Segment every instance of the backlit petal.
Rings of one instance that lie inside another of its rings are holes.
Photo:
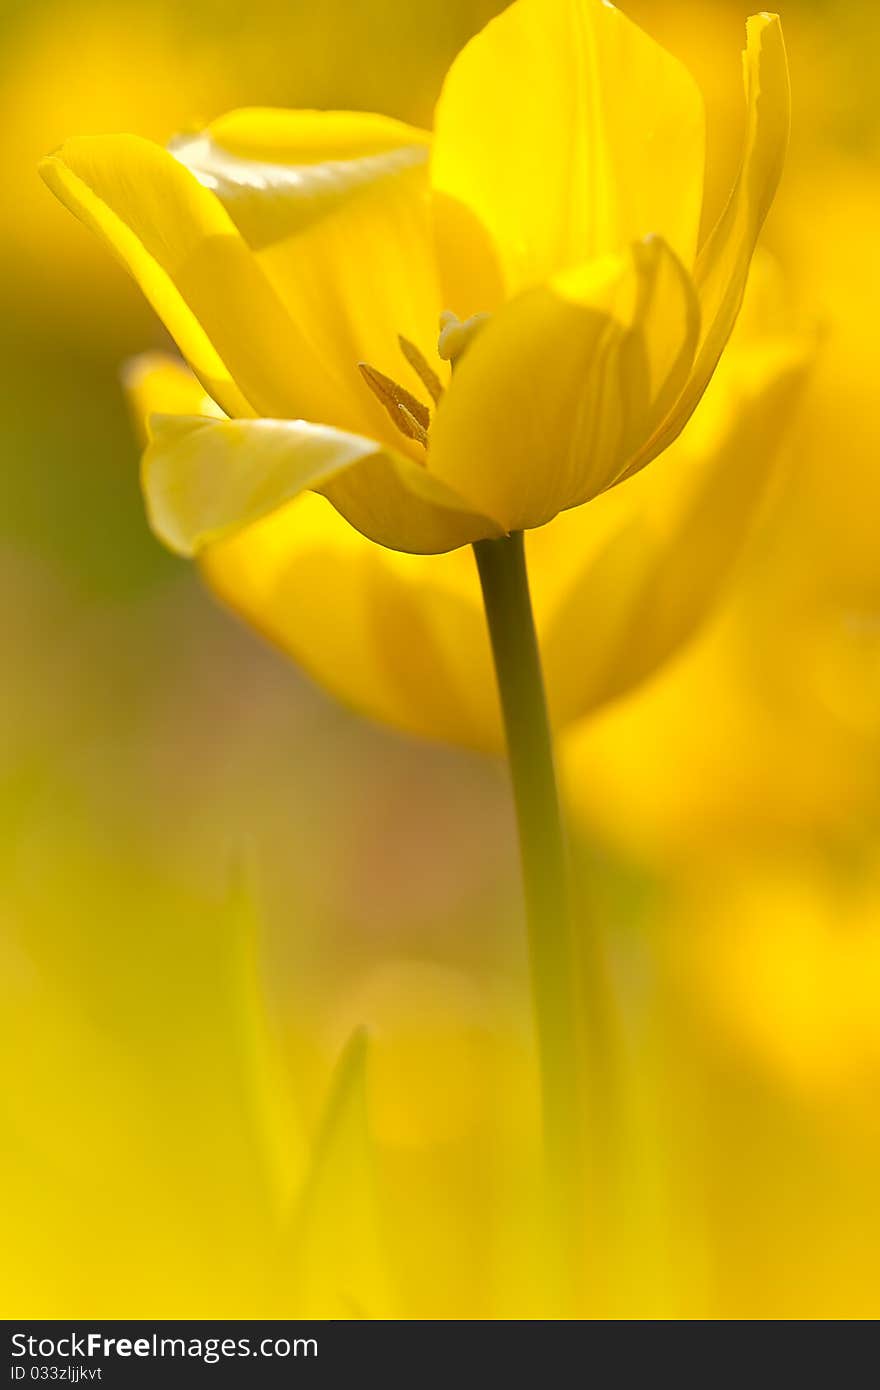
[[[199,557],[200,571],[213,592],[257,631],[291,657],[325,689],[358,712],[412,734],[479,748],[500,747],[500,728],[491,660],[472,555],[466,547],[445,555],[411,556],[374,544],[353,528],[324,498],[308,492],[229,538],[204,547]],[[131,360],[124,369],[125,392],[140,435],[146,443],[148,418],[154,413],[207,413],[208,397],[186,365],[167,354],[150,353]]]
[[[365,457],[357,466],[335,476],[320,489],[346,519],[366,537],[392,549],[419,555],[444,553],[484,537],[496,537],[504,533],[504,526],[487,512],[475,509],[472,500],[443,480],[433,476],[421,465],[386,449]]]
[[[173,152],[220,199],[337,390],[337,407],[331,421],[347,429],[377,435],[402,448],[385,415],[357,373],[362,361],[392,377],[418,385],[400,352],[398,333],[419,346],[424,355],[436,361],[436,321],[441,308],[432,244],[427,186],[428,134],[385,117],[358,113],[252,109],[229,113],[198,136],[174,141]]]
[[[155,414],[212,416],[216,418],[224,418],[223,414],[195,376],[181,360],[167,353],[155,352],[142,354],[126,362],[122,371],[123,385],[139,441],[145,445],[150,437],[149,419]]]
[[[743,56],[747,115],[747,128],[741,169],[726,209],[700,251],[696,264],[695,277],[700,299],[702,322],[701,340],[690,381],[667,422],[634,463],[635,470],[666,448],[692,413],[708,383],[733,328],[744,294],[755,245],[779,183],[787,148],[790,122],[790,90],[786,54],[779,17],[762,13],[747,20],[747,46]]]
[[[42,163],[41,173],[54,192],[80,219],[97,232],[131,272],[209,393],[230,416],[254,414],[332,418],[334,395],[303,338],[280,303],[262,270],[217,198],[163,148],[132,135],[75,138]]]
[[[618,10],[602,0],[519,0],[469,42],[449,71],[437,109],[431,180],[437,196],[443,267],[450,281],[459,279],[461,260],[487,259],[486,239],[495,245],[507,295],[545,280],[556,272],[622,247],[648,234],[661,234],[689,268],[693,264],[701,209],[704,153],[704,111],[700,90],[683,66]],[[482,300],[479,285],[471,285],[471,303],[448,303],[461,316],[496,307],[497,290],[488,276]]]
[[[201,570],[212,590],[250,625],[288,654],[324,688],[356,711],[409,733],[466,746],[501,750],[501,733],[491,658],[472,555],[466,548],[446,555],[409,556],[373,544],[351,527],[323,498],[309,493],[228,540],[207,547],[201,554]]]
[[[155,416],[151,421],[152,439],[143,459],[143,482],[152,528],[170,548],[182,554],[194,554],[209,543],[248,526],[308,490],[322,490],[349,521],[371,539],[397,549],[429,552],[449,550],[484,535],[498,534],[498,526],[466,509],[461,498],[411,460],[382,450],[373,440],[297,420],[218,420],[195,416]]]
[[[682,646],[712,609],[738,557],[765,492],[812,350],[811,341],[785,337],[766,341],[737,356],[713,385],[699,414],[658,467],[647,470],[587,507],[559,518],[544,532],[533,533],[532,573],[540,578],[567,567],[568,576],[556,574],[553,600],[541,638],[553,720],[561,727],[636,686]]]
[[[596,496],[614,484],[635,452],[656,428],[687,380],[698,333],[698,313],[693,283],[665,244],[654,238],[527,292],[499,310],[474,338],[457,364],[454,380],[436,412],[429,453],[429,469],[511,530],[543,525],[558,512]]]
[[[714,609],[768,488],[784,431],[811,352],[811,341],[780,334],[731,352],[698,417],[672,449],[663,470],[653,470],[526,535],[531,585],[553,722],[559,730],[643,682],[681,647]],[[503,746],[492,667],[475,567],[468,551],[428,557],[402,555],[371,544],[319,498],[307,495],[235,536],[202,552],[201,569],[214,592],[255,628],[294,658],[317,682],[353,709],[407,732],[497,753]]]

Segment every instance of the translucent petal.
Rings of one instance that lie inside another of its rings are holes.
[[[154,414],[187,415],[199,415],[224,418],[223,413],[204,389],[200,382],[181,360],[167,353],[152,352],[140,355],[126,362],[122,370],[122,381],[138,437],[145,446],[150,436],[149,421]]]
[[[759,235],[779,183],[788,142],[790,119],[790,92],[786,54],[779,17],[762,13],[749,19],[747,27],[747,46],[743,56],[747,114],[747,128],[742,167],[726,208],[699,254],[694,275],[700,298],[702,324],[701,339],[692,374],[679,401],[655,437],[647,443],[629,471],[637,470],[667,447],[693,412],[713,373],[734,326],[744,295],[751,261]]]
[[[475,747],[495,746],[500,736],[493,674],[472,556],[466,548],[444,555],[410,556],[378,546],[357,532],[323,497],[307,493],[229,538],[206,546],[199,556],[200,569],[212,591],[254,629],[280,648],[334,696],[361,713],[409,733]],[[144,354],[126,365],[123,382],[139,434],[146,443],[148,418],[154,413],[206,413],[204,389],[183,363],[167,354]]]
[[[213,591],[255,629],[287,653],[325,689],[356,711],[411,734],[478,748],[501,748],[494,678],[472,555],[465,549],[445,555],[417,556],[396,553],[364,539],[321,497],[308,494],[228,540],[206,548],[201,557],[202,572]]]
[[[649,438],[681,390],[690,369],[698,331],[698,313],[693,283],[664,242],[652,240],[555,278],[549,285],[526,292],[498,311],[473,340],[457,364],[454,380],[438,408],[431,435],[429,469],[511,530],[543,525],[561,510],[585,502],[614,484],[645,439]]]
[[[75,138],[42,163],[41,171],[48,185],[77,216],[99,234],[135,278],[209,393],[229,415],[272,415],[332,419],[335,392],[220,202],[163,148],[138,137],[123,135]]]
[[[385,414],[357,374],[361,361],[397,380],[406,369],[397,337],[402,334],[435,361],[436,324],[441,305],[434,260],[427,180],[428,134],[384,117],[357,113],[249,109],[230,113],[193,138],[179,139],[172,145],[175,154],[221,201],[336,389],[336,410],[330,421],[343,428],[373,435],[401,447]]]
[[[278,509],[305,490],[322,490],[350,522],[373,540],[396,549],[429,552],[449,550],[484,535],[499,534],[497,525],[467,509],[459,496],[404,456],[382,451],[373,440],[297,420],[220,420],[194,416],[158,416],[150,420],[152,438],[143,459],[143,483],[151,525],[162,541],[180,554],[194,554],[211,542],[237,531]]]
[[[739,555],[773,475],[773,467],[812,353],[810,341],[785,336],[762,343],[732,361],[712,388],[698,415],[658,466],[644,471],[589,506],[559,518],[543,533],[532,533],[537,555],[556,549],[545,568],[556,569],[553,600],[542,633],[544,662],[554,721],[562,727],[638,685],[680,648],[714,607]],[[542,566],[537,557],[532,566],[540,584]]]
[[[461,316],[496,307],[499,288],[509,295],[596,256],[618,250],[649,233],[662,236],[689,268],[693,264],[701,209],[704,154],[704,111],[700,90],[680,63],[610,4],[597,0],[517,0],[468,44],[449,70],[437,109],[431,180],[438,200],[441,260],[449,284],[461,285],[461,261],[475,259],[487,267],[483,291],[471,276],[470,303],[448,303]],[[501,270],[501,286],[492,283],[490,245],[494,247]]]
[[[560,729],[644,681],[682,646],[713,609],[733,569],[768,487],[792,406],[811,356],[810,340],[778,334],[732,352],[697,418],[671,450],[663,469],[651,470],[526,536],[531,585],[554,725]],[[497,752],[502,747],[494,679],[474,566],[468,552],[428,557],[400,555],[375,546],[353,530],[319,497],[307,496],[202,554],[203,573],[216,593],[348,706],[407,732]]]

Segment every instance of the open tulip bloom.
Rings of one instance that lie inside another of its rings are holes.
[[[733,349],[731,370],[714,384],[705,424],[677,439],[706,391],[739,314],[757,238],[780,178],[789,128],[788,76],[780,23],[772,14],[749,18],[744,61],[746,120],[742,165],[723,213],[701,242],[705,115],[699,89],[681,65],[605,0],[519,0],[468,43],[447,74],[431,134],[380,115],[258,109],[236,111],[165,148],[129,135],[72,139],[43,163],[43,177],[60,199],[103,238],[137,280],[191,368],[152,359],[136,363],[128,379],[148,434],[142,477],[152,528],[177,553],[196,556],[220,593],[353,704],[408,728],[492,744],[498,707],[483,703],[491,643],[518,810],[543,1089],[552,1219],[564,1260],[565,1208],[578,1173],[577,1030],[563,847],[545,695],[525,565],[524,532],[536,573],[539,628],[550,666],[550,700],[557,723],[575,718],[644,676],[690,633],[724,578],[758,498],[788,393],[804,355],[778,326],[753,329]]]

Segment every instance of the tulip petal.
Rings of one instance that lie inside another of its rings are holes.
[[[501,731],[490,651],[473,558],[467,549],[431,556],[406,555],[375,545],[356,531],[322,497],[306,495],[229,539],[208,547],[201,554],[202,573],[214,593],[262,635],[290,655],[320,685],[355,711],[411,734],[475,748],[501,750]]]
[[[107,136],[72,139],[40,166],[47,184],[73,213],[100,235],[135,278],[210,395],[231,415],[272,415],[332,418],[335,393],[222,205],[167,150],[135,136]]]
[[[714,384],[697,418],[673,447],[662,469],[649,469],[585,509],[562,516],[544,533],[534,533],[536,575],[544,570],[538,556],[554,546],[557,554],[580,558],[557,588],[541,637],[553,722],[562,727],[631,689],[659,667],[688,640],[713,607],[734,566],[762,500],[812,352],[812,343],[799,338],[776,338],[745,351]]]
[[[675,445],[663,471],[653,470],[526,536],[532,593],[554,726],[562,728],[643,682],[687,642],[718,601],[768,489],[780,443],[812,352],[812,341],[778,334],[730,353],[696,421]],[[207,548],[201,558],[203,572],[213,591],[266,637],[291,655],[319,684],[359,712],[416,735],[495,752],[503,747],[491,661],[474,567],[466,552],[428,558],[395,554],[367,542],[318,498],[308,495],[227,541]]]
[[[491,658],[472,555],[464,548],[445,555],[412,556],[378,546],[356,531],[323,497],[307,493],[231,537],[204,547],[199,558],[201,572],[212,592],[266,638],[295,660],[318,684],[358,712],[412,734],[476,748],[500,750],[501,733]],[[156,352],[136,358],[125,367],[124,381],[131,412],[146,444],[148,418],[155,413],[204,413],[205,391],[182,361]]]
[[[357,375],[361,361],[396,380],[411,374],[398,342],[399,333],[418,346],[423,355],[436,362],[436,323],[442,307],[433,250],[427,177],[429,135],[385,117],[358,113],[256,109],[231,112],[195,137],[174,141],[173,154],[218,196],[326,372],[339,384],[334,424],[401,445],[378,404]]]
[[[121,372],[123,385],[137,434],[143,446],[148,443],[150,436],[149,420],[155,414],[210,416],[216,418],[225,418],[213,399],[206,393],[201,383],[181,360],[167,353],[153,352],[142,354],[126,362]]]
[[[298,420],[217,420],[198,416],[159,416],[150,421],[152,440],[143,458],[143,483],[151,525],[161,540],[177,553],[189,555],[271,513],[306,490],[321,490],[353,526],[380,544],[419,554],[450,550],[482,536],[500,534],[498,525],[468,509],[462,498],[405,456],[385,452],[372,440]]]
[[[368,538],[391,549],[418,555],[443,553],[471,543],[477,539],[502,536],[505,528],[498,520],[474,506],[470,498],[404,456],[385,449],[365,457],[357,466],[332,478],[320,491],[355,528]]]
[[[440,404],[432,427],[429,469],[510,531],[544,524],[558,512],[593,498],[614,484],[641,443],[650,436],[681,391],[690,369],[699,327],[695,290],[689,277],[664,242],[654,238],[526,292],[497,312],[473,339],[457,364],[454,380]]]
[[[612,5],[595,0],[517,0],[469,43],[451,66],[438,104],[431,179],[439,204],[440,249],[447,280],[456,277],[461,260],[487,254],[474,229],[495,245],[507,295],[544,281],[558,271],[621,248],[649,233],[661,235],[689,267],[693,264],[701,210],[704,154],[704,112],[701,92],[681,64]],[[488,281],[482,301],[474,284],[471,303],[448,303],[461,316],[497,307],[497,290]]]
[[[341,207],[357,190],[368,189],[404,170],[426,165],[431,135],[387,117],[365,113],[257,108],[246,108],[227,113],[197,135],[176,137],[170,144],[171,152],[219,197],[250,246],[260,249],[285,239]]]
[[[728,204],[697,257],[695,277],[700,299],[703,328],[693,372],[679,401],[655,438],[649,442],[628,471],[635,472],[669,445],[692,414],[709,382],[733,328],[743,299],[752,256],[782,173],[790,128],[790,88],[785,48],[779,16],[761,13],[747,21],[747,44],[743,59],[747,114],[747,128],[742,166]]]

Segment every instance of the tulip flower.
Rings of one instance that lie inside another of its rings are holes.
[[[397,550],[432,553],[535,526],[631,477],[676,437],[704,391],[735,321],[756,239],[779,178],[788,132],[788,75],[778,19],[763,15],[749,21],[745,65],[748,122],[742,168],[720,221],[698,247],[704,155],[702,98],[686,70],[615,8],[598,0],[519,0],[466,46],[447,75],[432,136],[381,116],[252,109],[232,113],[168,150],[130,135],[72,139],[41,166],[48,185],[129,267],[212,398],[230,418],[158,420],[144,470],[153,525],[173,548],[187,554],[278,509],[303,490],[321,491],[363,535]],[[438,316],[452,315],[438,344]]]
[[[696,417],[672,446],[662,469],[648,469],[623,486],[526,534],[526,553],[552,723],[561,730],[636,686],[690,637],[723,591],[764,495],[814,342],[785,305],[786,287],[776,262],[759,253],[736,330]],[[503,736],[477,574],[466,551],[427,557],[405,555],[374,545],[356,532],[322,499],[307,493],[281,511],[202,551],[199,568],[214,593],[307,670],[316,681],[357,711],[409,732],[493,753],[502,747]],[[149,353],[126,364],[124,378],[138,433],[146,444],[152,417],[220,414],[192,372],[171,354]]]
[[[49,186],[129,266],[217,410],[151,417],[143,481],[153,529],[172,549],[189,556],[285,514],[303,491],[318,493],[367,540],[400,552],[430,556],[474,545],[500,697],[519,825],[544,1101],[550,1211],[562,1300],[570,1261],[568,1208],[578,1167],[577,1023],[561,825],[545,694],[526,572],[523,534],[628,482],[677,439],[706,389],[737,318],[758,234],[778,184],[789,131],[788,78],[779,21],[766,14],[749,20],[744,62],[747,120],[742,165],[725,210],[701,242],[704,122],[701,94],[685,69],[611,5],[595,0],[519,0],[467,45],[445,79],[432,135],[381,116],[253,109],[233,113],[166,150],[128,135],[72,140],[42,165]],[[625,590],[632,533],[599,557],[609,603]]]

